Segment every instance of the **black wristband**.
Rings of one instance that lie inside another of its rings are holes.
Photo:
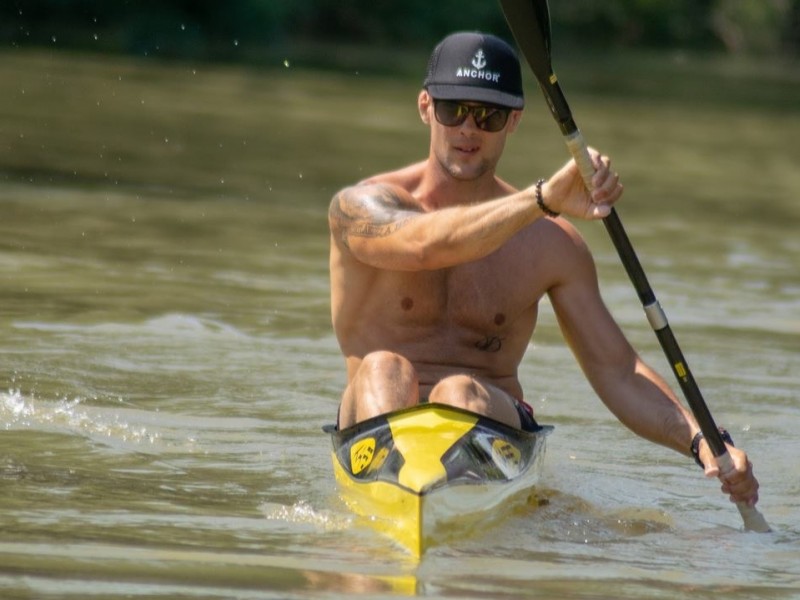
[[[545,181],[544,179],[539,179],[536,184],[535,191],[536,200],[539,208],[545,215],[552,217],[558,217],[560,213],[554,211],[547,207],[543,199],[542,190],[542,186]]]
[[[696,463],[704,470],[705,466],[699,457],[699,443],[704,437],[703,432],[698,431],[693,438],[690,447],[691,453]],[[733,446],[734,443],[730,434],[726,429],[719,427],[719,431],[724,442]]]

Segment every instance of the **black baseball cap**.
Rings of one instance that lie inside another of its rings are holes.
[[[445,37],[435,48],[429,60],[427,74],[422,87],[435,99],[477,101],[517,109],[523,108],[524,102],[520,64],[517,54],[509,44],[494,35],[477,32],[458,32]]]

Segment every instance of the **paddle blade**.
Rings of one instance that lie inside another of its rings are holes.
[[[748,506],[742,503],[737,503],[737,507],[743,520],[745,530],[760,533],[770,533],[772,530],[763,515],[756,508]]]
[[[517,44],[528,62],[544,94],[551,112],[565,136],[576,133],[577,128],[572,118],[571,112],[551,65],[550,50],[550,20],[547,0],[500,0],[501,7]]]
[[[500,0],[500,4],[509,26],[516,41],[530,65],[537,79],[541,82],[547,80],[552,73],[550,47],[550,27],[549,8],[546,0]]]
[[[735,504],[743,520],[745,530],[761,533],[767,533],[772,531],[765,518],[755,507],[751,507],[741,501]],[[730,454],[726,451],[716,457],[720,468],[724,471],[729,471],[735,468]],[[721,442],[723,447],[725,442]]]

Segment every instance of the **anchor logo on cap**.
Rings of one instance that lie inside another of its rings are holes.
[[[482,50],[478,50],[474,56],[472,60],[472,65],[477,69],[482,69],[486,66],[487,62],[486,63],[485,55]]]

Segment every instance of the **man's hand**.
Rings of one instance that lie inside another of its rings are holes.
[[[590,148],[589,150],[595,170],[592,180],[592,191],[587,190],[575,160],[570,160],[545,183],[542,188],[543,199],[546,206],[556,212],[582,219],[600,219],[609,215],[612,206],[622,195],[623,187],[619,182],[619,175],[612,171],[609,157],[600,155],[596,150]]]
[[[731,502],[737,503],[742,502],[751,507],[755,506],[758,500],[758,494],[759,484],[753,473],[752,465],[744,451],[730,445],[726,444],[727,449],[733,463],[733,468],[726,472],[722,471],[705,440],[701,440],[698,450],[700,459],[705,466],[705,477],[718,477],[722,483],[721,491],[729,495]]]

